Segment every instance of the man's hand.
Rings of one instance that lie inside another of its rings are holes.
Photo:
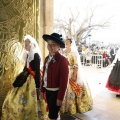
[[[57,100],[56,106],[57,104],[57,106],[61,106],[62,105],[62,101],[58,99]]]
[[[36,89],[37,99],[38,101],[40,98],[40,90],[38,89]]]
[[[44,97],[44,93],[42,92],[40,92],[40,98],[43,99]]]

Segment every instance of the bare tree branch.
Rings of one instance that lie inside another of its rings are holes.
[[[95,14],[97,8],[101,6],[96,6],[93,8],[91,8],[91,12],[87,7],[86,16],[83,20],[78,21],[78,18],[80,14],[78,10],[77,9],[76,7],[77,13],[77,14],[75,17],[71,9],[70,10],[71,17],[70,17],[68,21],[66,21],[62,19],[55,19],[55,24],[54,28],[56,29],[60,29],[64,31],[64,32],[67,37],[71,37],[75,39],[76,40],[80,39],[81,40],[87,38],[91,31],[96,30],[98,30],[100,28],[104,29],[105,28],[109,28],[110,26],[110,21],[112,17],[108,18],[107,20],[103,19],[102,21],[96,22],[98,23],[93,22]],[[76,26],[77,23],[77,28]],[[78,29],[75,29],[76,28]]]

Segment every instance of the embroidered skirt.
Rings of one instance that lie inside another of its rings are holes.
[[[35,83],[34,79],[30,74],[27,79],[26,83],[24,83],[22,87],[18,87],[16,88],[12,87],[9,91],[4,101],[2,108],[2,116],[1,120],[39,120],[37,119],[42,120],[47,120],[47,117],[48,114],[46,110],[46,104],[44,100],[40,100],[41,110],[44,113],[40,116],[38,116],[38,103],[37,99]],[[46,119],[42,119],[45,117]]]
[[[91,93],[89,87],[87,83],[84,83],[83,87],[82,85],[82,90],[78,91],[80,92],[80,95],[78,96],[73,89],[73,87],[69,84],[65,97],[63,103],[61,107],[61,113],[68,113],[70,114],[83,113],[87,112],[92,109],[92,98]]]

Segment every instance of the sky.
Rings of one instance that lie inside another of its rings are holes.
[[[70,8],[72,12],[76,17],[77,13],[76,7],[80,13],[79,17],[80,15],[79,21],[81,21],[86,15],[86,11],[88,7],[89,12],[88,13],[90,12],[90,8],[94,9],[97,5],[97,9],[95,11],[94,15],[94,19],[93,21],[97,23],[103,20],[103,19],[107,19],[111,18],[110,21],[110,27],[105,29],[99,29],[91,32],[91,41],[100,41],[104,43],[104,44],[115,43],[120,43],[120,0],[54,0],[54,19],[58,18],[66,19],[70,17]]]

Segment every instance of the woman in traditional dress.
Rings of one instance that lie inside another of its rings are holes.
[[[2,120],[38,120],[38,105],[40,85],[40,77],[41,79],[40,70],[40,65],[41,57],[40,50],[37,43],[35,39],[29,35],[26,35],[24,39],[25,47],[25,66],[23,70],[20,74],[18,78],[17,76],[16,79],[13,84],[13,85],[9,91],[4,101],[2,108]],[[41,100],[40,99],[42,108],[45,109],[46,105],[44,101]],[[44,112],[43,118],[45,116],[47,116],[47,112]],[[23,78],[27,78],[23,80]]]
[[[110,89],[109,90],[114,92],[117,93],[116,97],[120,97],[120,48],[117,52],[117,53],[114,60],[110,66],[113,67],[109,76],[106,86],[106,88]]]
[[[66,93],[66,96],[64,100],[63,104],[61,108],[61,113],[65,113],[66,112],[72,114],[74,114],[78,112],[81,113],[87,112],[87,111],[91,110],[92,106],[92,99],[90,90],[88,85],[85,79],[81,65],[79,53],[78,54],[77,48],[75,44],[75,41],[70,39],[69,39],[65,40],[65,42],[66,48],[63,53],[68,59],[70,65],[69,76],[69,80],[68,89]]]

